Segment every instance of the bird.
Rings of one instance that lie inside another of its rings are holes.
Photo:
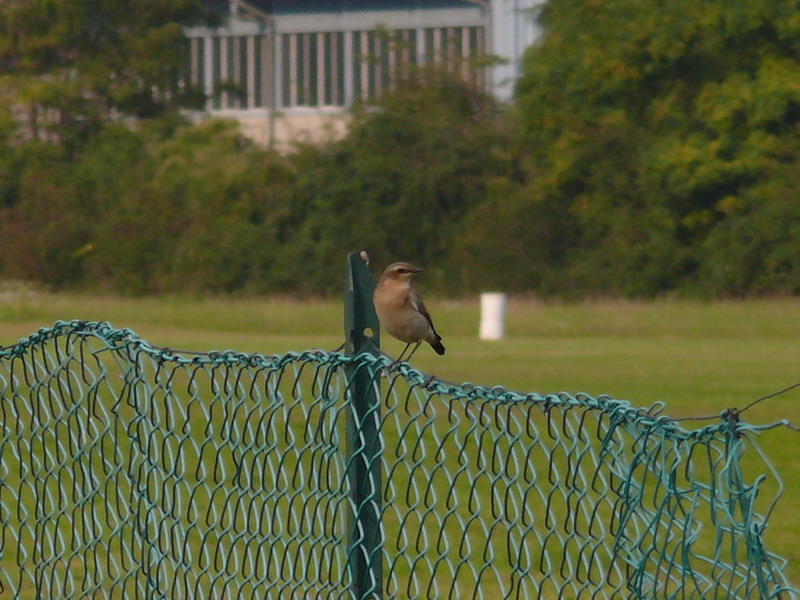
[[[380,278],[373,295],[373,302],[379,320],[390,335],[407,344],[393,364],[399,363],[408,349],[413,345],[413,350],[404,360],[409,361],[424,340],[429,343],[438,355],[445,355],[445,349],[442,339],[436,331],[431,318],[421,298],[413,287],[411,281],[414,276],[424,270],[406,262],[395,262],[387,267]]]

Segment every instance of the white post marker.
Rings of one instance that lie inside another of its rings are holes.
[[[482,293],[480,297],[481,315],[479,335],[479,339],[484,340],[499,340],[504,338],[504,330],[505,312],[507,297],[505,293],[495,292]]]

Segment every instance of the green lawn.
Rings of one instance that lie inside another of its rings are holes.
[[[596,302],[568,305],[516,300],[509,302],[506,340],[486,343],[477,340],[478,301],[437,301],[431,298],[427,303],[448,350],[441,358],[425,347],[414,358],[415,367],[450,381],[498,385],[522,392],[585,392],[594,396],[604,393],[642,407],[663,401],[669,416],[714,415],[729,407],[742,406],[759,397],[800,381],[796,347],[800,338],[800,301],[788,299],[715,303],[672,301],[646,303]],[[162,298],[132,299],[42,294],[23,289],[0,289],[0,345],[7,345],[59,319],[108,320],[117,328],[130,328],[152,344],[186,350],[231,349],[269,354],[312,348],[334,349],[342,342],[342,308],[338,301],[318,301]],[[800,583],[800,525],[794,517],[793,502],[800,493],[800,480],[796,476],[799,434],[782,428],[762,433],[760,444],[784,480],[785,493],[772,516],[766,540],[769,549],[789,559],[788,573],[795,584]],[[762,403],[747,413],[744,419],[758,424],[785,418],[800,424],[800,388]],[[385,338],[383,348],[392,355],[400,352],[401,343]]]

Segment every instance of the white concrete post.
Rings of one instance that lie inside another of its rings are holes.
[[[481,313],[479,336],[480,340],[499,340],[504,338],[504,331],[505,311],[507,298],[506,294],[497,292],[492,292],[488,293],[482,293],[480,297]]]

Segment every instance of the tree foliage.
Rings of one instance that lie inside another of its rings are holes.
[[[302,283],[314,291],[340,285],[339,269],[330,270],[331,257],[342,257],[344,252],[366,248],[383,264],[401,255],[431,266],[429,279],[442,281],[451,259],[453,241],[460,233],[464,215],[483,201],[491,174],[505,170],[507,159],[498,149],[502,142],[494,103],[485,93],[444,73],[436,77],[410,78],[376,105],[355,107],[348,137],[323,147],[304,147],[292,158],[297,175],[293,210],[299,212],[300,226],[287,254]]]
[[[181,26],[202,22],[212,22],[215,17],[202,0],[6,0],[0,9],[0,90],[0,104],[21,114],[26,126],[22,129],[26,138],[57,140],[69,146],[80,145],[111,119],[126,116],[149,118],[198,102],[198,91],[188,86],[178,86],[186,62],[185,41]]]
[[[800,63],[800,2],[765,0],[737,3],[714,0],[699,3],[614,0],[550,0],[540,13],[545,35],[527,54],[523,76],[518,87],[519,114],[529,142],[532,196],[554,197],[568,206],[580,238],[567,262],[567,275],[583,290],[629,295],[651,295],[675,289],[712,294],[738,294],[800,291],[800,284],[790,282],[800,259],[798,243],[788,235],[797,217],[792,191],[798,168],[798,121],[800,117],[800,88],[796,76]],[[737,240],[736,230],[750,240]],[[756,233],[771,221],[770,230]]]
[[[61,155],[26,162],[19,175],[22,185],[18,201],[0,210],[0,257],[4,277],[46,282],[57,287],[83,287],[127,293],[268,291],[272,285],[270,264],[280,246],[278,236],[288,197],[286,187],[293,178],[281,156],[256,147],[239,133],[236,123],[213,120],[198,126],[181,125],[165,138],[162,129],[146,127],[134,130],[122,125],[109,126],[86,147],[78,163],[66,162]]]
[[[89,286],[132,293],[157,293],[173,291],[323,293],[340,288],[340,261],[346,252],[365,248],[381,263],[402,255],[432,266],[433,281],[445,271],[465,211],[481,202],[489,174],[503,169],[493,103],[482,91],[445,76],[436,83],[407,82],[378,106],[356,107],[348,137],[320,146],[300,146],[286,156],[258,147],[241,135],[235,122],[211,120],[198,124],[178,123],[166,128],[163,120],[151,120],[133,128],[124,124],[108,125],[85,146],[78,161],[67,159],[57,145],[52,154],[39,152],[44,142],[30,142],[31,156],[17,167],[21,189],[6,192],[15,199],[0,211],[0,263],[5,277],[40,280],[56,286]],[[45,272],[37,270],[43,261],[49,262]]]

